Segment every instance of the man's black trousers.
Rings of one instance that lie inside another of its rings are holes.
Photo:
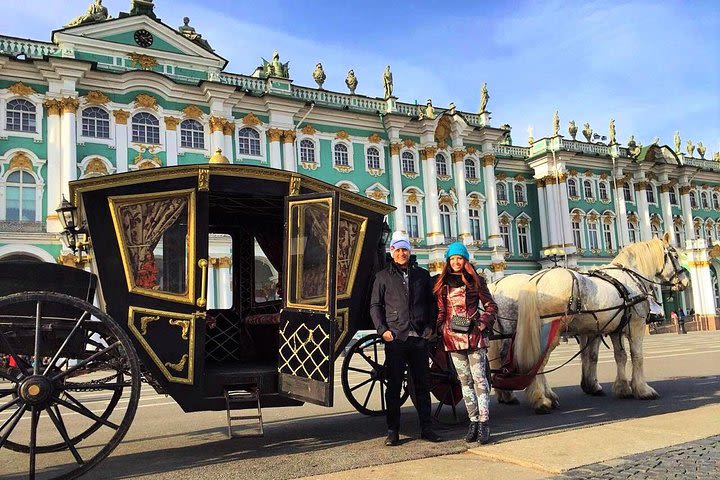
[[[399,431],[400,421],[400,398],[403,378],[407,366],[410,376],[411,374],[416,397],[416,406],[422,431],[431,428],[431,407],[429,383],[429,358],[428,343],[425,339],[418,337],[408,337],[405,342],[395,340],[385,344],[385,351],[388,382],[386,393],[387,417],[388,430]]]

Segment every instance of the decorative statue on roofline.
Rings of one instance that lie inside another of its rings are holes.
[[[266,59],[262,58],[263,62],[263,72],[265,77],[272,76],[283,78],[289,78],[289,62],[281,63],[279,57],[279,53],[276,51],[273,52],[272,60],[268,62]]]
[[[575,141],[576,139],[576,135],[578,131],[578,128],[574,121],[575,120],[571,120],[568,127],[568,131],[571,136],[572,140]]]
[[[350,91],[350,94],[354,95],[358,84],[358,81],[354,73],[354,69],[350,69],[345,80],[346,85]]]
[[[390,65],[387,65],[384,71],[383,76],[384,98],[387,99],[392,97],[393,91],[393,77],[390,69]]]
[[[79,16],[70,21],[65,27],[71,27],[106,20],[110,18],[107,8],[102,5],[102,0],[95,0],[88,8],[85,14]]]
[[[701,158],[702,159],[704,159],[706,151],[706,147],[704,146],[702,142],[698,142],[697,147],[697,151]]]
[[[313,78],[317,84],[319,89],[323,88],[324,81],[326,80],[326,75],[323,68],[321,63],[317,63],[315,69],[312,74]]]
[[[213,51],[209,44],[206,40],[202,39],[202,35],[196,32],[195,28],[189,25],[190,21],[189,17],[183,17],[183,25],[178,27],[178,32],[188,39],[197,43],[209,50]]]
[[[720,151],[716,152],[715,153],[713,156],[713,160],[717,162],[720,162]]]
[[[560,125],[559,112],[555,110],[553,118],[553,136],[559,136]]]
[[[479,113],[483,113],[486,112],[486,109],[489,98],[490,98],[486,82],[484,82],[481,89],[481,94],[480,109]]]
[[[686,149],[689,157],[693,157],[694,152],[695,148],[691,140],[688,140],[686,145]]]
[[[617,143],[616,138],[616,133],[615,120],[611,118],[609,125],[609,145],[612,145]]]
[[[448,111],[450,115],[455,115],[456,113],[456,105],[453,103],[455,102],[451,102],[448,107]]]
[[[637,144],[634,138],[634,135],[631,135],[628,139],[627,144],[630,149],[631,149],[637,146]]]
[[[682,153],[681,152],[681,138],[679,132],[680,131],[676,131],[674,135],[674,139],[675,151],[678,154]]]
[[[593,131],[589,123],[585,123],[582,132],[584,137],[585,137],[587,142],[591,142],[592,136]]]
[[[146,15],[156,20],[156,16],[154,12],[154,5],[152,0],[131,0],[131,8],[130,15]]]
[[[425,118],[431,119],[435,119],[435,117],[436,117],[434,108],[432,104],[432,100],[428,99],[426,104],[425,113],[424,111]]]

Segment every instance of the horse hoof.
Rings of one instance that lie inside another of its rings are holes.
[[[558,399],[553,399],[551,403],[551,407],[552,409],[556,409],[559,408],[560,403]]]
[[[536,414],[541,415],[549,414],[553,411],[551,409],[545,406],[540,406],[542,407],[536,407],[534,410]]]
[[[592,396],[605,396],[605,393],[603,389],[601,388],[599,389],[589,393]]]

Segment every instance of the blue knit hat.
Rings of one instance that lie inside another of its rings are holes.
[[[451,256],[459,255],[469,261],[469,253],[465,245],[461,242],[457,242],[450,244],[445,254],[446,260],[449,260]]]

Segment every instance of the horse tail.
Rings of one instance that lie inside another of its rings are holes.
[[[518,300],[518,314],[517,325],[514,349],[515,361],[521,372],[528,372],[534,367],[538,360],[541,353],[540,342],[540,333],[541,321],[537,296],[537,281],[530,281],[520,289]]]

